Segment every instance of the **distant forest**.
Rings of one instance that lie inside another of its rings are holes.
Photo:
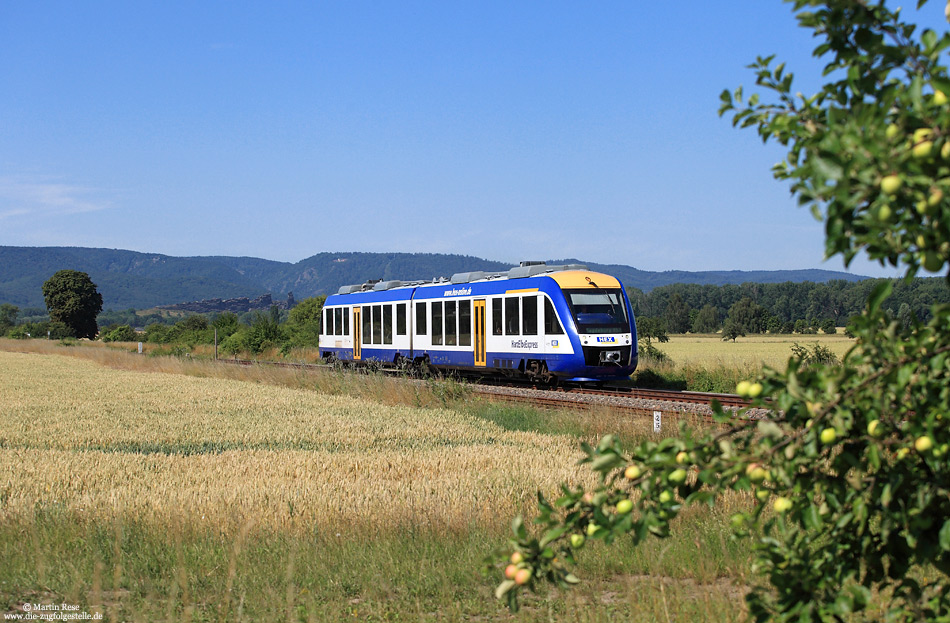
[[[721,330],[730,318],[739,324],[744,333],[774,332],[779,333],[806,332],[823,327],[844,327],[852,316],[858,315],[865,305],[869,294],[883,279],[868,279],[856,282],[834,280],[823,283],[745,283],[741,285],[721,285],[675,284],[655,288],[648,293],[635,289],[627,289],[635,315],[651,320],[668,333],[709,333]],[[885,301],[884,308],[903,323],[910,323],[915,319],[924,322],[930,319],[930,306],[935,303],[950,303],[950,288],[944,278],[918,278],[909,282],[896,281],[892,296]]]

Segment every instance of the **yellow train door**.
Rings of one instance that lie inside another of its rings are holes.
[[[361,358],[361,307],[353,307],[353,359],[358,362]]]
[[[477,367],[485,367],[487,362],[486,341],[486,301],[483,299],[474,301],[474,330],[475,334],[474,345],[474,365]]]

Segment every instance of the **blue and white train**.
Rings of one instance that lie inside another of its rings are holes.
[[[441,370],[527,378],[539,382],[595,382],[628,378],[637,367],[638,357],[635,321],[622,284],[615,277],[590,271],[583,265],[549,266],[543,263],[526,262],[503,273],[468,272],[426,282],[381,281],[343,287],[325,300],[319,344],[321,357],[344,362],[373,362],[386,365],[413,365]]]

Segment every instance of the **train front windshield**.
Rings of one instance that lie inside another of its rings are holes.
[[[630,325],[624,300],[620,290],[585,289],[583,290],[565,290],[564,293],[577,326],[578,334],[604,334],[631,333]]]

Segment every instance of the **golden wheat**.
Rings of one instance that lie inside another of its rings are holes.
[[[227,532],[251,522],[266,527],[347,533],[412,525],[451,530],[474,524],[496,524],[513,514],[540,489],[553,493],[558,482],[590,479],[575,464],[578,452],[572,438],[505,431],[493,424],[451,410],[382,405],[354,398],[256,383],[162,373],[145,374],[107,368],[88,361],[50,355],[0,352],[0,519],[29,516],[37,507],[57,509],[94,519],[132,518],[136,520],[199,525]]]
[[[810,335],[757,335],[738,338],[735,342],[723,341],[719,335],[690,335],[671,335],[668,343],[654,344],[678,365],[699,365],[709,367],[736,368],[743,371],[758,368],[763,365],[782,370],[792,353],[791,347],[796,343],[809,348],[816,343],[828,349],[841,358],[855,342],[843,334],[827,335],[822,334]]]

